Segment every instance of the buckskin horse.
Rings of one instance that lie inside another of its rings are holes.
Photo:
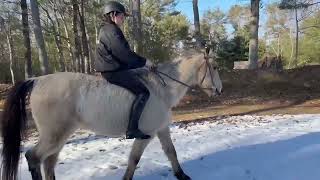
[[[55,180],[54,168],[57,162],[58,155],[70,135],[78,128],[84,128],[109,137],[119,137],[125,134],[127,127],[131,105],[135,96],[127,90],[107,82],[101,77],[78,73],[62,72],[29,79],[14,85],[6,100],[1,125],[3,143],[2,152],[2,166],[1,175],[3,180],[16,180],[19,162],[21,142],[25,135],[27,117],[26,116],[26,96],[30,93],[30,107],[34,121],[39,133],[39,140],[36,146],[28,150],[25,154],[33,180],[42,180],[43,175],[46,180]],[[171,163],[175,176],[180,180],[186,180],[191,179],[183,171],[178,161],[175,149],[170,136],[169,126],[172,121],[171,110],[185,94],[191,85],[199,85],[210,97],[222,93],[222,84],[218,72],[216,63],[208,52],[204,53],[200,51],[189,51],[179,58],[171,62],[160,65],[156,72],[142,73],[146,84],[150,91],[150,97],[140,119],[139,128],[142,132],[151,135],[151,139],[143,140],[135,139],[131,151],[128,162],[128,166],[122,179],[128,180],[132,178],[137,165],[145,148],[153,137],[158,136],[163,149]],[[44,174],[41,174],[41,164],[43,164]]]

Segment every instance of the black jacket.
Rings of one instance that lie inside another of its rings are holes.
[[[99,35],[99,42],[97,46],[95,65],[95,70],[98,72],[108,72],[125,70],[138,68],[143,67],[146,63],[146,59],[138,55],[130,49],[130,47],[121,30],[117,25],[108,23],[103,23],[100,30]]]

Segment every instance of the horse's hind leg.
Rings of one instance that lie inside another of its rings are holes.
[[[190,180],[191,178],[184,173],[178,161],[176,151],[174,146],[172,142],[172,140],[170,136],[170,132],[169,127],[166,127],[166,128],[158,132],[158,134],[157,134],[163,149],[168,158],[171,163],[175,176],[180,180]]]
[[[46,158],[43,164],[44,168],[45,179],[48,180],[55,180],[55,174],[54,169],[56,164],[58,160],[58,158],[59,152],[57,153],[55,153]]]
[[[37,155],[36,150],[38,145],[39,147],[39,144],[34,147],[34,148],[27,151],[25,155],[26,158],[28,163],[29,170],[32,176],[32,179],[35,180],[42,180],[41,171],[41,162],[40,157]]]
[[[52,176],[52,173],[54,177],[53,168],[52,165],[55,165],[57,156],[59,152],[62,148],[66,141],[69,136],[76,129],[69,126],[71,128],[56,128],[64,131],[54,131],[47,129],[43,129],[38,133],[40,133],[40,137],[39,142],[35,147],[27,151],[25,155],[28,162],[29,170],[32,176],[32,180],[42,180],[41,169],[41,163],[43,162],[47,163],[45,165],[45,174],[46,178]]]
[[[131,152],[129,157],[128,166],[126,170],[125,174],[123,178],[123,180],[132,180],[133,175],[137,165],[139,163],[141,156],[142,155],[144,150],[151,140],[152,138],[148,139],[143,139],[145,140],[139,139],[135,139],[132,147]]]
[[[26,158],[28,163],[29,169],[30,172],[32,176],[32,180],[41,180],[43,179],[41,173],[41,164],[42,162],[46,162],[45,160],[53,154],[57,154],[55,153],[60,150],[59,145],[52,143],[50,143],[44,140],[40,139],[39,143],[33,148],[27,151],[25,155]]]

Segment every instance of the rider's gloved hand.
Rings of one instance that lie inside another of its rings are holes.
[[[150,61],[151,60],[147,60],[146,63],[146,65],[145,65],[149,70],[150,71],[155,72],[157,70],[157,66]]]
[[[151,65],[153,66],[148,67],[149,70],[153,72],[156,72],[157,70],[157,66],[155,65]]]

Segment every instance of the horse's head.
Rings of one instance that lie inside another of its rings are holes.
[[[203,61],[200,67],[199,66],[198,77],[198,84],[204,91],[208,96],[212,96],[219,95],[222,93],[222,84],[218,71],[218,65],[214,59],[212,53],[212,52],[208,46],[205,50],[204,56],[202,60]]]

